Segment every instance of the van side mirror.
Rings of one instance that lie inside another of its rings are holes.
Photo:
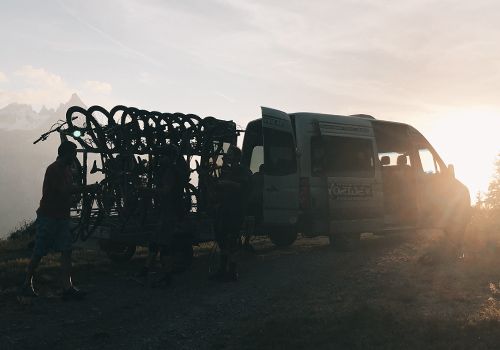
[[[453,164],[449,164],[447,168],[448,169],[448,173],[450,177],[455,178],[455,171],[454,166]]]

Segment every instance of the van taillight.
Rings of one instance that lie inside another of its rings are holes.
[[[306,210],[305,209],[310,209],[310,189],[309,178],[305,177],[303,177],[299,179],[299,201],[300,209]]]

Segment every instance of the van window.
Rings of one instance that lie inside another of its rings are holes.
[[[350,137],[330,136],[313,136],[311,139],[311,171],[314,176],[345,177],[360,177],[365,178],[374,176],[374,160],[373,143],[371,139]]]
[[[437,174],[441,172],[441,170],[439,164],[436,160],[430,149],[426,148],[420,148],[418,151],[421,162],[423,172],[427,174]]]
[[[264,160],[263,146],[255,146],[252,150],[250,162],[250,170],[254,173],[258,172],[259,170],[260,165],[263,164]]]
[[[379,152],[378,155],[379,160],[382,166],[382,167],[403,166],[407,166],[411,167],[412,165],[411,158],[408,153],[404,153],[396,151],[392,151],[394,152]]]
[[[293,137],[290,133],[268,128],[263,128],[264,140],[264,155],[265,173],[268,175],[280,176],[292,174],[297,171],[295,144]]]

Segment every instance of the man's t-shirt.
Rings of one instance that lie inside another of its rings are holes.
[[[159,200],[161,209],[167,216],[174,215],[179,219],[183,217],[187,209],[183,204],[184,189],[189,182],[189,167],[184,158],[180,157],[174,164],[167,162],[161,166],[160,177],[160,186],[168,188],[168,191],[165,191]]]
[[[46,170],[43,183],[42,198],[40,201],[40,205],[37,211],[37,214],[50,218],[59,219],[65,219],[70,217],[71,197],[71,189],[73,182],[71,171],[69,166],[65,165],[57,160],[49,165]]]
[[[239,188],[229,187],[221,187],[219,190],[220,192],[221,212],[234,212],[243,215],[245,211],[248,199],[251,189],[251,179],[252,173],[248,168],[240,164],[235,166],[222,169],[220,180],[225,180],[234,182],[238,184]]]

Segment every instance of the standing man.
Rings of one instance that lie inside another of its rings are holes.
[[[158,253],[160,253],[160,261],[162,268],[162,275],[151,284],[156,287],[168,287],[171,283],[172,275],[174,264],[174,245],[175,235],[181,232],[180,227],[182,221],[185,215],[186,210],[183,199],[183,194],[184,188],[189,181],[189,166],[176,145],[166,145],[159,157],[156,176],[158,180],[156,188],[152,189],[141,188],[142,193],[153,198],[159,210],[160,220],[160,224],[158,229],[150,239],[148,256],[146,260],[146,264],[136,276],[141,284],[145,284],[149,282],[148,277],[150,271],[154,266]]]
[[[264,175],[264,164],[261,164],[257,172],[253,173],[251,176],[251,188],[249,197],[248,202],[248,208],[247,210],[249,214],[254,217],[254,234],[262,234],[263,208]],[[251,246],[250,241],[251,235],[246,232],[243,247],[246,251],[254,252],[254,248]]]
[[[240,231],[245,215],[251,184],[251,171],[246,167],[240,163],[241,159],[241,150],[235,146],[230,146],[224,157],[221,175],[217,184],[218,206],[216,215],[215,230],[216,240],[220,249],[220,265],[218,271],[210,278],[222,282],[237,281],[238,277],[236,266],[236,254],[240,244]]]
[[[92,189],[94,185],[83,187],[74,185],[70,167],[76,157],[77,146],[69,141],[63,141],[59,147],[57,160],[49,165],[44,176],[42,195],[37,213],[35,244],[32,256],[28,266],[25,281],[20,290],[20,296],[29,297],[37,296],[33,286],[33,277],[41,259],[51,251],[61,252],[60,262],[63,291],[62,296],[63,300],[74,299],[82,299],[84,294],[72,285],[71,270],[72,236],[70,230],[70,210],[72,199],[72,194]]]

